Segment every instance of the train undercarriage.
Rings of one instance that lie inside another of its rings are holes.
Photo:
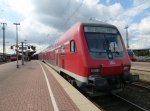
[[[138,81],[139,79],[139,75],[133,75],[126,73],[119,75],[112,76],[102,77],[99,75],[93,75],[89,76],[88,81],[87,83],[81,83],[80,81],[76,80],[68,75],[62,72],[61,71],[60,75],[65,78],[68,82],[78,89],[87,94],[88,96],[93,97],[103,95],[107,93],[115,92],[119,92],[123,90],[121,89],[124,88],[126,84],[127,84]]]

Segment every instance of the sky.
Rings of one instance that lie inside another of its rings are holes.
[[[86,21],[91,19],[100,21],[115,25],[119,30],[122,35],[123,39],[126,45],[126,31],[125,27],[128,26],[128,30],[129,44],[130,48],[136,49],[141,48],[150,48],[150,0],[0,0],[0,23],[7,23],[5,30],[6,53],[14,53],[14,50],[10,49],[10,46],[16,44],[16,26],[12,23],[21,23],[18,26],[18,38],[19,42],[24,42],[26,39],[26,43],[32,45],[36,46],[37,52],[41,51],[51,44],[67,31],[72,25],[80,21]],[[2,24],[0,24],[0,52],[3,52],[3,35]]]

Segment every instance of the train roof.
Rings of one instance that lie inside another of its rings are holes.
[[[80,27],[81,25],[90,26],[98,26],[111,27],[116,28],[116,26],[110,24],[100,21],[93,20],[95,21],[91,20],[93,21],[82,21],[78,22],[71,27],[69,28],[72,29],[73,27]],[[59,43],[59,42],[62,38],[62,35],[60,38],[55,41],[53,45],[48,46],[47,48],[40,52],[46,52],[50,50],[50,49],[54,49],[52,48],[56,46],[55,45]],[[67,32],[70,30],[66,31],[63,35],[67,33]],[[76,28],[76,29],[77,29],[78,28]],[[72,34],[73,34],[73,33],[72,32]]]

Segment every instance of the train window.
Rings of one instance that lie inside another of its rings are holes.
[[[120,37],[120,35],[118,34],[97,33],[92,33],[86,32],[85,35],[87,42],[87,43],[90,53],[91,56],[98,59],[107,59],[109,58],[109,54],[111,53],[114,59],[115,58],[120,58],[124,57],[124,53],[122,43]]]
[[[70,52],[73,52],[74,53],[76,48],[75,43],[74,39],[73,41],[72,39],[70,42]]]
[[[61,55],[64,55],[65,53],[65,49],[63,44],[61,47]]]

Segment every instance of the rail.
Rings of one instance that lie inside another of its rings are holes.
[[[136,85],[135,86],[143,88],[150,91],[150,82],[140,81],[138,82],[132,83],[132,85]]]
[[[134,106],[138,108],[143,111],[150,111],[146,109],[130,101],[116,94],[113,93],[111,94],[121,99]]]

